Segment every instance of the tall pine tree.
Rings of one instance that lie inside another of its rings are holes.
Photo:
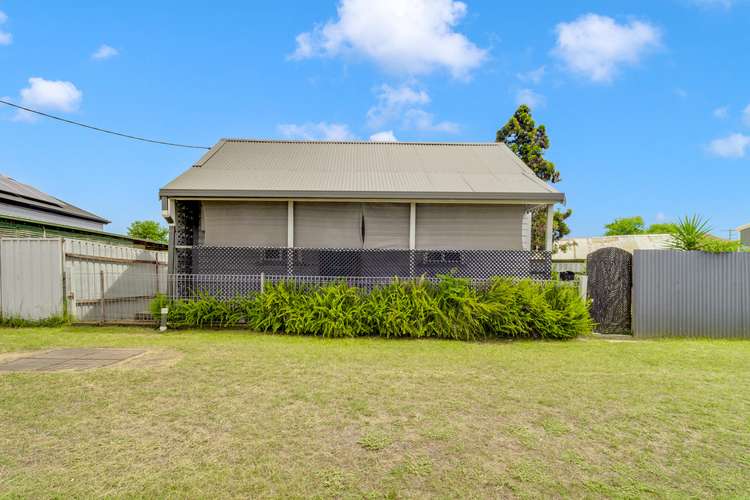
[[[503,127],[496,133],[496,142],[504,142],[540,179],[552,183],[560,182],[560,173],[556,169],[554,163],[543,157],[550,145],[549,139],[544,125],[537,126],[532,116],[530,108],[525,104],[519,106],[513,115]],[[545,244],[546,222],[546,213],[542,210],[534,212],[532,223],[532,248],[544,248]],[[565,221],[572,213],[571,208],[564,211],[556,211],[553,220],[553,242],[568,234],[570,230]]]

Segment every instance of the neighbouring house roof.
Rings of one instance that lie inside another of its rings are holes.
[[[321,198],[430,199],[482,200],[520,200],[544,203],[564,201],[564,195],[540,179],[503,143],[444,143],[281,141],[273,140],[222,139],[191,168],[160,189],[160,196]]]
[[[0,174],[0,204],[10,205],[23,207],[29,209],[29,218],[35,211],[48,212],[58,214],[94,222],[101,224],[108,224],[110,221],[92,213],[79,208],[66,202],[45,193],[29,185],[21,183],[7,176]]]
[[[139,247],[151,250],[167,250],[167,244],[160,242],[138,238],[134,238],[129,236],[97,230],[30,219],[0,215],[0,238],[27,238],[58,237],[83,240],[87,240],[119,245]]]
[[[736,228],[736,229],[738,232],[742,232],[748,230],[750,230],[750,223],[747,224],[743,225],[742,225]]]
[[[671,236],[667,234],[648,234],[643,235],[603,236],[597,237],[561,239],[556,244],[557,249],[552,256],[553,261],[564,261],[585,260],[589,254],[602,248],[613,247],[622,249],[631,253],[635,250],[668,249]]]

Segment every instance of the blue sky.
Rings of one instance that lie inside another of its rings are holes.
[[[750,50],[750,2],[741,0],[557,1],[523,2],[428,0],[339,0],[307,2],[205,2],[61,2],[0,0],[0,96],[68,118],[137,135],[208,146],[221,137],[382,138],[440,141],[489,141],[522,101],[532,105],[537,122],[546,124],[553,145],[547,157],[556,162],[564,180],[556,186],[565,192],[574,214],[569,221],[575,236],[598,235],[614,217],[640,215],[652,223],[696,212],[710,218],[716,234],[750,221],[750,78],[747,63]],[[200,157],[200,151],[176,149],[129,141],[0,108],[0,172],[113,220],[108,230],[123,232],[132,219],[159,218],[158,189]]]

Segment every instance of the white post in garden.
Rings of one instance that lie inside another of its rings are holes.
[[[545,251],[552,251],[553,243],[553,228],[554,208],[554,204],[549,204],[547,210],[546,236],[545,241]]]
[[[585,300],[587,299],[587,279],[588,279],[587,275],[579,275],[578,278],[578,285],[579,293],[582,299]]]

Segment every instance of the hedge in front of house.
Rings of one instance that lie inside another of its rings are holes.
[[[469,280],[442,275],[437,284],[426,280],[407,281],[395,280],[390,284],[367,292],[343,283],[314,287],[285,282],[267,285],[264,292],[223,301],[206,294],[200,294],[194,299],[169,302],[164,296],[157,297],[151,305],[156,318],[161,307],[169,307],[168,321],[173,327],[230,327],[242,325],[258,331],[328,337],[346,337],[369,336],[422,338],[426,337],[471,340],[494,338],[533,338],[566,339],[592,332],[593,323],[589,315],[587,302],[580,297],[576,288],[558,283],[542,283],[495,278],[484,288],[473,287]]]

